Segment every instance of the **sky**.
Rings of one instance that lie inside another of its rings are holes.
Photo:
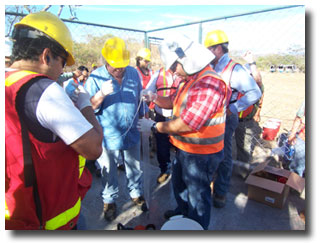
[[[146,4],[142,5],[82,5],[75,8],[76,17],[78,21],[105,25],[146,31],[151,30],[206,20],[232,16],[242,14],[250,13],[263,10],[274,9],[289,6],[280,2],[279,4],[265,5],[267,4],[227,5],[172,5],[172,3],[167,5],[150,5]],[[290,46],[298,46],[304,49],[304,8],[297,11],[288,16],[282,16],[281,12],[277,11],[260,18],[261,15],[256,18],[232,18],[227,21],[214,22],[203,24],[203,31],[202,42],[206,33],[218,26],[226,32],[230,39],[236,39],[237,41],[230,44],[230,48],[234,50],[245,49],[250,48],[258,54],[264,54],[268,52],[283,52]],[[152,32],[148,36],[161,38],[174,32],[180,31],[196,41],[199,41],[199,25],[193,25],[186,28],[171,29],[170,31]],[[249,45],[247,38],[253,34],[253,29],[261,32],[261,26],[266,26],[265,37],[261,41],[268,43],[275,43],[267,48],[261,48],[260,41],[254,41]],[[83,29],[72,29],[73,39],[78,42],[85,41],[87,32]],[[270,28],[270,26],[292,26],[289,34],[287,28],[284,36],[277,36],[280,31],[276,28]],[[67,5],[63,10],[60,17],[67,20],[71,15]],[[56,15],[59,10],[59,5],[54,5],[48,10]],[[41,10],[46,5],[37,5],[37,9]],[[99,34],[93,30],[90,34]],[[273,37],[281,41],[275,42]],[[294,18],[296,23],[292,24]],[[117,4],[122,3],[119,0]],[[245,38],[238,38],[244,36]]]
[[[108,5],[84,5],[76,8],[76,14],[79,21],[108,25],[141,30],[149,30],[199,21],[209,19],[256,11],[278,7],[282,5],[210,5],[168,5],[164,6],[158,5]],[[66,7],[61,16],[63,18],[68,18],[70,15],[69,11]],[[49,10],[54,13],[58,13],[58,5]]]

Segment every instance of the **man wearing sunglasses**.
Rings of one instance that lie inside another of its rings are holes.
[[[12,36],[13,41],[12,58],[13,62],[10,71],[6,72],[5,89],[5,132],[6,136],[5,145],[5,228],[12,230],[44,229],[48,230],[63,229],[76,229],[81,207],[81,202],[91,184],[91,175],[84,166],[85,159],[94,160],[101,155],[102,129],[96,119],[91,105],[89,95],[85,90],[80,88],[74,104],[60,85],[56,82],[65,65],[72,66],[75,62],[72,52],[73,44],[70,32],[64,23],[56,16],[47,12],[30,13],[16,24]]]

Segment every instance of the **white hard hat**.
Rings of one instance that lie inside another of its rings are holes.
[[[177,61],[182,65],[185,72],[189,75],[191,75],[200,71],[204,68],[215,58],[214,54],[202,45],[195,42],[186,36],[178,34],[180,35],[172,35],[164,40],[162,44],[161,44],[159,48],[160,54],[162,60],[165,64],[166,70],[170,68],[175,61]]]
[[[12,53],[12,48],[13,44],[11,40],[7,37],[5,39],[5,57],[10,57]]]
[[[160,230],[204,230],[202,226],[197,222],[191,219],[187,218],[182,215],[178,215],[171,217],[161,228]]]

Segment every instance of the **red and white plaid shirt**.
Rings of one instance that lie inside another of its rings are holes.
[[[213,77],[204,77],[196,82],[196,84],[189,90],[188,97],[185,109],[181,113],[180,117],[188,126],[194,130],[198,131],[210,117],[220,109],[223,104],[223,101],[226,94],[225,91],[225,84],[219,80]],[[189,77],[187,82],[193,79],[196,79],[198,74]],[[176,91],[175,95],[178,93]],[[174,99],[174,97],[171,98]]]

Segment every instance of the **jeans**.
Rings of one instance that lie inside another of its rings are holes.
[[[169,141],[169,135],[164,133],[157,133],[155,134],[156,142],[157,154],[157,158],[159,165],[159,166],[161,173],[171,174],[171,167],[170,152],[171,144]],[[166,121],[166,118],[161,115],[157,114],[156,113],[155,120],[157,122],[162,122]]]
[[[103,150],[102,155],[97,159],[102,168],[102,182],[103,188],[102,194],[103,202],[109,204],[114,203],[118,196],[119,191],[118,184],[117,159],[118,154],[119,156],[119,150],[106,150],[104,147]],[[128,150],[122,150],[124,156],[125,170],[127,181],[127,186],[131,198],[136,198],[142,195],[143,189],[142,172],[140,164],[140,141],[138,144]]]
[[[291,171],[292,171],[296,173],[302,177],[305,169],[305,141],[301,139],[301,138],[297,136],[296,139],[296,143],[294,147],[295,148],[295,152],[294,157],[292,161],[289,165],[290,172]]]
[[[215,180],[214,186],[214,190],[217,195],[221,196],[225,196],[228,192],[231,178],[233,165],[232,156],[232,137],[234,132],[238,125],[238,115],[236,114],[232,114],[228,116],[227,115],[226,122],[225,134],[224,143],[224,159],[219,165],[217,172],[217,176]]]
[[[207,229],[210,222],[211,202],[211,190],[210,185],[212,177],[223,157],[223,150],[217,153],[204,155],[198,154],[193,154],[177,149],[176,157],[173,163],[172,170],[172,182],[174,195],[178,205],[177,212],[179,212],[185,216],[198,222],[205,229]]]

